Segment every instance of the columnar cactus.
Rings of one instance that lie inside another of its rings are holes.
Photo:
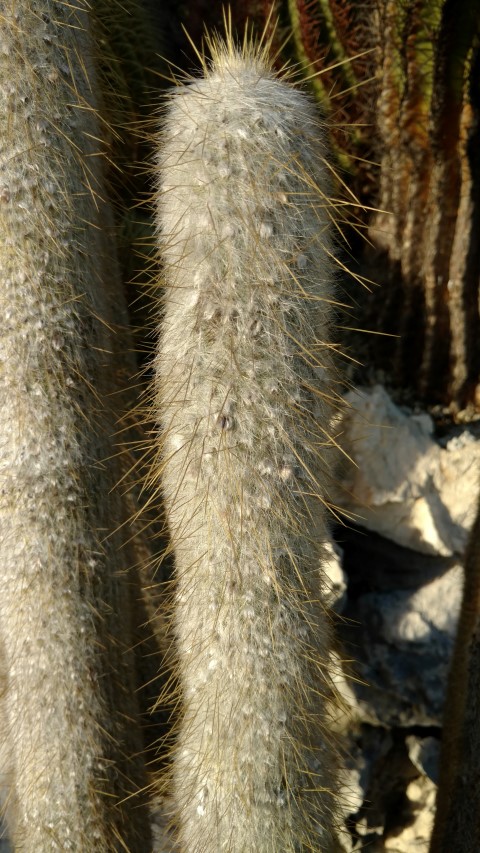
[[[96,83],[85,0],[73,4],[56,0],[19,0],[1,4],[0,92],[0,319],[0,560],[1,564],[0,641],[4,679],[2,694],[2,730],[10,769],[9,828],[18,852],[149,850],[149,823],[141,808],[119,808],[116,803],[145,784],[135,756],[140,752],[132,678],[126,572],[129,562],[115,529],[125,520],[119,498],[111,494],[118,472],[110,461],[117,415],[112,411],[123,355],[112,329],[125,320],[113,251],[109,245],[110,215],[105,199],[101,152],[101,125],[96,112]]]
[[[158,231],[166,278],[156,370],[156,411],[161,428],[159,469],[176,560],[174,604],[182,706],[172,780],[182,852],[278,853],[330,849],[336,810],[335,751],[329,731],[332,694],[329,672],[330,624],[323,603],[318,551],[326,538],[326,492],[331,463],[331,402],[335,397],[331,368],[330,320],[333,294],[331,227],[334,206],[330,199],[323,130],[306,95],[272,74],[264,50],[248,44],[238,51],[231,41],[211,43],[212,65],[205,63],[204,76],[176,89],[167,108],[158,157]]]
[[[480,689],[480,652],[478,631],[480,607],[480,504],[470,535],[465,558],[465,583],[455,645],[450,669],[444,716],[439,786],[437,797],[435,823],[431,841],[430,853],[468,853],[480,847],[480,791],[478,783],[478,768],[480,752],[479,701]]]

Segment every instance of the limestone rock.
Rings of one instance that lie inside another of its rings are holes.
[[[427,776],[434,784],[438,784],[439,765],[440,755],[440,741],[434,737],[430,737],[420,738],[414,735],[410,735],[406,737],[406,743],[410,760],[423,776]]]
[[[346,397],[349,409],[344,421],[343,447],[357,467],[346,465],[339,502],[358,524],[381,534],[399,544],[421,552],[446,556],[463,553],[474,516],[479,484],[480,460],[480,442],[466,430],[461,437],[451,439],[444,448],[433,438],[433,422],[428,414],[408,414],[393,403],[385,390],[379,385],[372,389],[349,392]]]
[[[352,682],[360,718],[374,725],[389,726],[439,726],[441,722],[448,669],[462,595],[463,573],[461,566],[457,565],[436,579],[416,590],[393,590],[367,593],[350,602],[344,614],[348,619],[340,629],[347,650],[355,660],[354,672],[358,680]]]
[[[385,835],[384,848],[389,853],[428,853],[429,843],[433,825],[435,807],[436,787],[428,777],[421,776],[411,781],[407,787],[406,794],[410,816],[410,821],[397,832]]]
[[[324,555],[322,563],[326,592],[325,597],[327,605],[335,612],[341,613],[346,602],[347,580],[346,575],[342,567],[343,551],[332,539],[324,544]]]

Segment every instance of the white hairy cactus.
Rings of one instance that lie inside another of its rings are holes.
[[[331,690],[329,673],[330,623],[322,601],[321,550],[326,538],[326,493],[331,472],[332,371],[329,332],[333,294],[330,225],[334,211],[325,160],[324,131],[307,96],[273,74],[266,59],[267,49],[248,44],[237,50],[231,39],[210,43],[213,61],[204,65],[204,76],[174,90],[166,112],[158,153],[158,234],[166,278],[156,368],[156,415],[161,426],[158,476],[161,481],[175,554],[174,615],[182,709],[173,763],[173,787],[180,848],[185,853],[283,853],[331,849],[337,802],[334,740],[330,732]]]
[[[86,0],[17,0],[0,4],[0,502],[0,645],[4,683],[2,691],[2,737],[10,771],[7,812],[15,849],[24,853],[138,851],[150,850],[148,821],[141,808],[129,807],[127,817],[117,803],[145,783],[133,757],[139,752],[130,666],[128,601],[125,576],[128,557],[119,553],[115,528],[124,520],[118,496],[110,494],[118,473],[111,462],[115,424],[113,392],[119,387],[116,374],[122,367],[121,345],[114,340],[113,326],[124,321],[121,292],[108,244],[109,213],[105,200],[100,137]]]

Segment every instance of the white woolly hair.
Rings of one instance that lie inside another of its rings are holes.
[[[19,0],[1,5],[0,96],[0,270],[0,554],[1,572],[0,621],[2,758],[7,764],[9,834],[16,850],[28,853],[65,850],[105,853],[120,849],[145,850],[150,829],[137,826],[143,810],[131,810],[128,821],[117,803],[144,784],[143,774],[136,775],[136,755],[140,748],[135,725],[135,701],[129,665],[131,659],[125,551],[121,555],[115,530],[124,519],[118,498],[111,492],[118,474],[112,455],[118,373],[125,361],[112,329],[125,321],[121,289],[109,243],[111,216],[105,200],[100,119],[98,115],[87,2],[66,3],[61,0]]]
[[[165,279],[156,363],[155,412],[159,426],[159,455],[154,475],[162,485],[176,565],[173,604],[182,710],[173,762],[173,792],[180,850],[191,853],[278,853],[331,849],[338,801],[335,747],[331,726],[330,622],[323,601],[321,554],[326,537],[328,485],[335,459],[331,429],[337,396],[330,328],[334,297],[331,226],[335,219],[325,141],[326,134],[308,97],[269,68],[267,47],[248,41],[239,49],[230,35],[208,41],[212,60],[203,60],[203,76],[177,88],[170,97],[158,143],[157,176],[158,237]]]

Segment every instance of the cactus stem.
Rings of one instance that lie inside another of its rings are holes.
[[[247,40],[239,50],[227,31],[227,41],[209,39],[210,63],[203,61],[203,76],[174,90],[167,108],[157,159],[159,244],[165,266],[154,402],[160,433],[161,471],[153,473],[162,483],[176,566],[173,603],[182,709],[173,763],[173,785],[180,849],[194,853],[274,853],[331,849],[338,801],[335,740],[330,730],[333,695],[330,670],[331,625],[322,598],[321,551],[326,538],[328,485],[335,456],[329,435],[332,421],[331,399],[335,396],[330,327],[334,299],[331,226],[335,214],[326,159],[325,133],[307,96],[272,73],[264,49]]]

